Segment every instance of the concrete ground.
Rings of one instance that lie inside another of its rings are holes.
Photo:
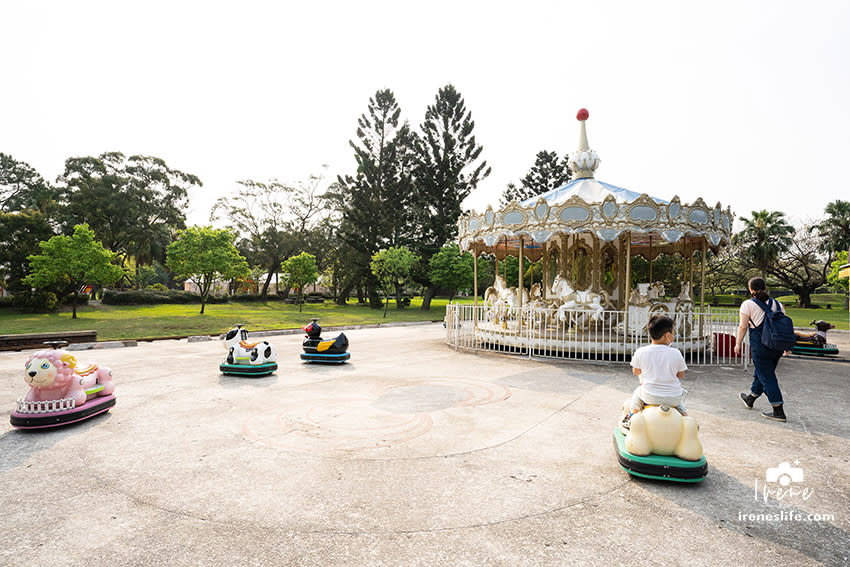
[[[784,425],[759,416],[769,406],[763,398],[749,411],[737,396],[749,386],[751,370],[695,367],[685,374],[688,410],[698,421],[709,465],[709,476],[697,486],[635,479],[619,468],[611,439],[621,405],[637,382],[627,366],[553,362],[454,351],[445,345],[441,324],[350,330],[352,362],[337,367],[301,363],[300,334],[268,336],[278,352],[279,371],[265,378],[229,377],[217,371],[225,353],[220,342],[161,341],[125,348],[80,351],[77,358],[113,368],[118,404],[108,413],[78,424],[47,431],[14,430],[8,422],[16,400],[27,392],[22,370],[30,351],[0,353],[0,565],[43,566],[310,566],[447,565],[451,566],[646,565],[849,565],[850,553],[850,363],[812,358],[784,359],[778,368],[789,420]],[[767,481],[768,470],[786,461],[805,476],[786,487]],[[850,356],[848,333],[832,333],[829,338]]]

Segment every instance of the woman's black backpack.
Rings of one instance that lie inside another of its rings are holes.
[[[773,310],[773,304],[774,300],[770,298],[767,304],[754,297],[753,301],[765,311],[765,316],[761,336],[761,342],[763,346],[771,350],[778,351],[788,351],[796,344],[796,335],[794,331],[793,321],[779,309]]]

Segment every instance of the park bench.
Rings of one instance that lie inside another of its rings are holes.
[[[0,335],[0,351],[21,350],[27,348],[34,348],[43,346],[46,341],[66,341],[69,343],[79,343],[96,342],[97,338],[97,330],[83,330],[81,331],[72,331],[41,333],[19,334],[14,334]]]

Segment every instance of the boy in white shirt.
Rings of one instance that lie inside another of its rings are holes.
[[[631,405],[631,414],[638,413],[646,404],[674,406],[682,415],[688,415],[683,402],[686,392],[680,382],[687,368],[683,355],[678,349],[668,346],[674,341],[674,320],[663,315],[654,315],[647,324],[652,344],[638,348],[633,355],[631,361],[634,375],[640,377],[640,385],[634,390]]]

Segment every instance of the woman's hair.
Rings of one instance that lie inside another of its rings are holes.
[[[748,287],[752,292],[753,297],[757,298],[761,301],[766,302],[770,297],[766,290],[766,283],[764,279],[760,277],[752,277],[748,282]]]

